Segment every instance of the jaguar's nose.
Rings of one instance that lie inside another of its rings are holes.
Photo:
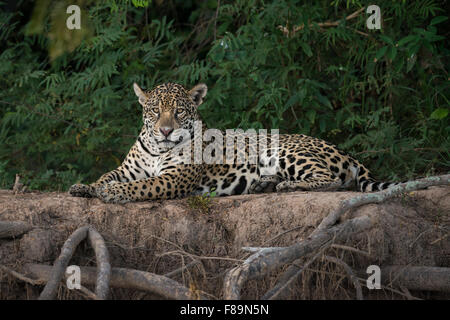
[[[172,133],[174,129],[170,127],[160,127],[160,131],[166,138]]]

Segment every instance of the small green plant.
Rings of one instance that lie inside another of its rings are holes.
[[[213,188],[211,192],[207,192],[201,195],[192,196],[187,199],[188,206],[192,209],[197,209],[201,211],[204,214],[208,213],[209,211],[212,200],[216,195],[216,191]]]

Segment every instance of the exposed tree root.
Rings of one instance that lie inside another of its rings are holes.
[[[387,266],[382,268],[382,272],[381,283],[387,285],[402,287],[412,290],[441,291],[439,292],[450,292],[450,268],[419,266]]]
[[[111,273],[111,267],[109,261],[109,254],[106,246],[104,241],[102,237],[94,228],[91,227],[89,228],[88,237],[91,245],[94,249],[96,255],[96,259],[98,268],[97,270],[96,291],[96,296],[100,299],[106,299],[108,295],[109,289],[109,285]]]
[[[331,245],[333,241],[339,241],[345,239],[351,234],[365,230],[373,226],[375,222],[369,216],[364,216],[349,220],[339,225],[326,230],[313,236],[306,240],[280,250],[270,251],[266,254],[257,252],[249,258],[241,265],[230,270],[226,275],[224,282],[224,299],[239,299],[241,289],[247,280],[261,277],[279,267],[292,262],[298,258],[303,257],[320,249]]]
[[[39,298],[39,300],[51,300],[55,298],[60,282],[63,278],[69,262],[79,243],[88,237],[91,244],[96,254],[98,268],[97,272],[96,289],[96,295],[98,299],[106,299],[109,291],[109,281],[111,270],[109,262],[109,256],[103,239],[94,228],[87,226],[79,228],[67,239],[62,248],[60,256],[56,259],[46,285]]]
[[[0,221],[0,239],[5,238],[12,238],[20,236],[24,234],[33,229],[33,226],[25,222],[19,221]]]
[[[300,267],[301,261],[300,259],[313,252],[321,251],[335,243],[345,239],[349,236],[370,228],[375,224],[374,220],[367,216],[360,217],[349,220],[341,224],[335,225],[342,215],[349,210],[369,203],[380,203],[401,194],[433,186],[450,185],[450,175],[444,175],[425,178],[401,184],[379,192],[361,194],[356,197],[342,201],[337,209],[333,210],[319,225],[306,240],[286,248],[253,248],[245,247],[244,250],[256,252],[238,266],[233,268],[227,272],[224,282],[223,295],[225,299],[240,299],[240,292],[243,286],[248,280],[258,278],[277,268],[287,264],[291,264],[275,285],[262,297],[266,299],[278,298],[291,287],[290,286],[312,260],[308,261],[304,267]],[[447,284],[439,286],[431,281],[431,287],[439,289],[446,292],[450,278],[445,270],[429,271],[429,278]],[[357,284],[352,270],[344,262],[329,256],[327,260],[336,259],[332,261],[343,266],[357,290],[357,297],[362,299],[361,287]],[[410,271],[409,273],[404,273],[401,284],[410,289],[407,281],[423,284],[426,280],[421,282],[419,278],[426,279],[418,273]],[[420,287],[424,291],[424,286]]]
[[[22,280],[34,284],[47,283],[38,300],[50,300],[55,298],[61,280],[67,276],[65,272],[69,262],[76,248],[87,237],[96,254],[97,268],[89,267],[80,267],[81,273],[81,283],[86,284],[96,284],[95,295],[83,286],[81,291],[88,297],[92,299],[101,300],[107,299],[110,286],[124,288],[128,288],[147,291],[160,295],[168,299],[204,299],[204,296],[199,292],[194,292],[175,281],[164,276],[154,274],[147,272],[123,268],[115,268],[111,270],[108,251],[102,236],[93,228],[89,226],[79,227],[64,243],[60,256],[56,260],[53,266],[34,264],[27,264],[26,268],[30,274],[37,278],[37,281],[23,276],[19,277],[15,272],[8,269],[7,271]],[[176,274],[183,271],[175,270],[172,274]]]
[[[174,270],[163,275],[125,268],[112,268],[107,247],[101,235],[92,226],[83,226],[74,231],[65,242],[58,257],[52,266],[40,264],[26,264],[25,269],[29,271],[29,276],[12,270],[13,260],[0,267],[1,271],[32,285],[46,285],[38,299],[54,299],[62,280],[67,277],[66,269],[78,245],[87,238],[96,255],[97,267],[81,267],[81,284],[86,285],[95,285],[95,293],[83,286],[78,292],[82,297],[90,299],[107,299],[110,287],[126,288],[156,294],[167,299],[205,299],[211,295],[203,291],[189,288],[169,277],[184,276],[184,271],[195,266],[205,273],[204,268],[216,261],[234,266],[226,272],[222,287],[223,299],[240,299],[242,289],[248,280],[260,278],[282,267],[287,267],[284,272],[278,276],[276,283],[258,298],[265,299],[280,299],[285,297],[301,275],[308,281],[306,272],[327,273],[323,270],[314,270],[313,264],[322,258],[340,266],[345,272],[329,272],[334,278],[337,273],[340,278],[339,282],[347,277],[356,290],[356,299],[363,299],[363,286],[367,275],[364,269],[355,273],[354,268],[361,269],[361,264],[354,265],[344,258],[344,250],[365,261],[375,259],[371,250],[372,246],[368,245],[368,252],[352,246],[345,245],[347,240],[358,233],[366,232],[374,227],[384,235],[386,230],[379,225],[380,221],[392,221],[387,219],[400,219],[406,216],[391,216],[390,211],[377,216],[371,212],[341,221],[342,216],[351,210],[367,204],[380,203],[397,196],[428,187],[450,184],[450,175],[443,175],[400,184],[384,191],[361,194],[334,204],[335,208],[320,222],[315,220],[314,225],[319,225],[306,238],[304,233],[310,225],[301,222],[278,229],[275,236],[268,240],[259,238],[262,245],[282,237],[289,238],[286,234],[299,229],[304,229],[300,233],[303,238],[296,243],[279,241],[286,247],[243,247],[242,249],[251,253],[245,260],[235,254],[228,256],[220,251],[214,251],[213,255],[199,254],[194,250],[188,250],[170,237],[150,236],[175,247],[175,251],[166,248],[154,250],[152,254],[156,257],[180,256],[182,260],[180,269],[178,264],[174,267],[173,263],[166,270]],[[410,299],[417,299],[408,290],[450,292],[450,268],[443,268],[420,266],[380,266],[382,287]],[[33,229],[32,225],[19,221],[1,221],[0,226],[0,238],[16,238]],[[429,230],[434,230],[433,225],[428,224],[424,230],[413,227],[415,232],[405,245],[408,249],[414,249],[421,241],[422,245]],[[425,245],[445,246],[448,235],[446,227],[440,228],[437,235],[426,240]],[[16,240],[22,249],[37,242],[38,251],[45,246],[40,246],[35,231]],[[152,246],[141,240],[140,245],[150,251]],[[333,257],[331,247],[338,249],[339,257]],[[439,225],[448,218],[444,215],[439,215]],[[12,242],[1,240],[5,244],[5,248],[11,247]],[[81,218],[74,225],[80,225],[85,217],[80,214]],[[51,241],[52,237],[45,233],[43,239]],[[31,258],[27,262],[49,261]],[[17,220],[12,214],[4,219]],[[361,243],[365,243],[365,237],[357,237]],[[399,264],[410,264],[409,260],[405,262],[401,259]],[[54,252],[49,252],[48,257],[54,258]],[[8,208],[7,215],[16,208]],[[193,261],[185,264],[185,257]],[[127,229],[136,228],[136,225],[130,225]],[[142,232],[141,238],[149,235]],[[250,243],[247,238],[241,243]],[[299,210],[295,206],[291,212]],[[231,224],[227,229],[231,229],[235,226]],[[426,261],[417,264],[426,265]],[[446,194],[441,192],[441,199]],[[270,201],[279,199],[275,196]],[[442,208],[449,208],[446,203]],[[196,232],[202,228],[201,223]],[[301,210],[308,210],[307,206]]]
[[[432,186],[449,185],[450,183],[450,175],[444,175],[440,176],[434,176],[421,179],[400,184],[378,192],[368,193],[364,193],[353,198],[342,201],[337,209],[333,211],[325,218],[322,221],[312,235],[321,231],[335,224],[344,213],[351,209],[353,209],[366,204],[376,203],[380,203],[404,193],[422,189]]]
[[[182,300],[186,299],[190,300],[195,299],[207,299],[200,293],[193,292],[176,281],[164,276],[137,270],[122,268],[112,268],[110,283],[111,287],[141,290],[159,295],[167,299]],[[52,274],[52,270],[51,266],[36,264],[28,264],[24,266],[30,274],[41,281],[45,281],[49,280]],[[93,267],[80,267],[81,271],[81,283],[87,285],[91,285],[96,283],[96,269]]]

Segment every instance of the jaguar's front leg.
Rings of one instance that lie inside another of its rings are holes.
[[[78,184],[73,184],[69,189],[69,194],[75,197],[83,197],[87,198],[96,197],[96,189],[94,186],[90,185]]]
[[[128,182],[120,182],[101,186],[97,191],[97,197],[106,203],[125,203],[135,201],[166,199],[171,199],[188,195],[194,190],[198,183],[198,179],[189,179],[185,177],[182,183],[177,178],[172,175],[165,174],[160,176],[152,177],[146,179]]]
[[[85,198],[97,197],[98,190],[102,188],[106,185],[123,181],[129,181],[133,178],[131,176],[127,176],[127,171],[123,170],[122,166],[120,166],[114,170],[104,174],[94,183],[88,185],[82,184],[76,184],[72,185],[69,189],[69,194],[75,197],[87,197]]]
[[[72,185],[69,189],[69,194],[75,197],[83,197],[88,198],[97,197],[98,195],[98,190],[102,188],[108,184],[113,184],[118,182],[112,180],[108,182],[99,180],[96,182],[88,185],[82,184],[76,184]]]

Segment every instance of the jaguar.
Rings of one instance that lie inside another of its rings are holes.
[[[194,151],[208,146],[204,140],[198,143],[194,137],[197,129],[204,131],[208,129],[202,121],[198,108],[205,98],[208,89],[206,85],[201,83],[188,90],[176,83],[164,83],[149,91],[142,90],[135,82],[133,87],[139,103],[142,107],[143,125],[136,141],[119,167],[102,175],[97,181],[91,184],[73,184],[68,191],[72,196],[85,197],[96,197],[107,203],[123,203],[137,201],[180,198],[195,194],[203,194],[214,191],[217,196],[268,192],[305,191],[325,191],[356,188],[360,192],[369,192],[383,190],[398,183],[376,181],[369,170],[357,160],[332,144],[320,139],[301,134],[273,134],[267,135],[266,143],[277,142],[276,150],[271,147],[266,148],[266,158],[249,162],[250,157],[244,155],[251,153],[256,142],[254,136],[250,136],[241,131],[235,131],[234,138],[248,138],[248,143],[243,146],[229,141],[218,150],[213,148],[212,155],[215,161],[197,161]],[[235,161],[243,156],[246,161]]]

